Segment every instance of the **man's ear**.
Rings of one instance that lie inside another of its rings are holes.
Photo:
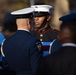
[[[30,20],[29,21],[28,19],[27,24],[30,25]]]
[[[47,16],[47,20],[48,22],[51,18],[51,16]]]

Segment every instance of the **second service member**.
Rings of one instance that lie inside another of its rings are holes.
[[[57,38],[58,31],[50,27],[51,22],[50,24],[50,22],[52,17],[53,11],[53,7],[49,5],[35,5],[31,6],[31,7],[35,8],[34,17],[34,24],[35,22],[34,28],[35,26],[34,30],[31,31],[33,36],[34,36],[40,39],[41,42],[51,42],[55,39]]]

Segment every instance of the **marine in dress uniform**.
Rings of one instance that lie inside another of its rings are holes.
[[[49,23],[52,16],[53,11],[53,7],[49,5],[35,5],[31,6],[31,7],[35,8],[34,15],[34,21],[35,25],[33,26],[36,27],[32,30],[31,31],[32,35],[40,39],[41,42],[48,42],[52,41],[57,38],[58,31],[50,27]],[[40,25],[39,23],[40,21],[38,20],[42,17],[44,17],[44,19]]]
[[[62,45],[60,49],[58,49],[60,50],[56,52],[43,58],[43,59],[40,64],[37,71],[36,75],[76,75],[76,11],[75,13],[71,13],[60,18],[61,21],[63,21],[61,25],[59,35],[58,33],[59,38],[57,38],[61,41]]]
[[[10,13],[15,17],[16,17],[16,21],[18,29],[15,33],[15,34],[5,40],[3,43],[1,51],[3,58],[3,62],[5,70],[6,69],[10,69],[16,72],[16,75],[34,75],[36,70],[37,65],[39,61],[42,57],[41,44],[39,40],[31,35],[30,31],[29,33],[30,27],[30,19],[32,16],[32,14],[34,10],[33,8],[26,8],[19,10],[18,10]]]

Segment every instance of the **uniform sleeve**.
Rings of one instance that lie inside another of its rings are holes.
[[[5,40],[6,39],[4,39],[1,46],[1,50],[2,60],[2,65],[4,69],[8,69],[9,68],[7,63],[5,55],[3,51],[3,47]]]
[[[8,70],[9,68],[8,64],[5,57],[2,57],[2,62],[3,68]]]
[[[40,41],[35,41],[34,43],[33,41],[30,49],[30,54],[31,66],[33,73],[35,74],[37,68],[38,62],[41,60],[42,56],[42,52],[43,54],[42,50],[42,46]]]

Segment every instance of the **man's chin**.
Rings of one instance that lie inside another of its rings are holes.
[[[41,26],[39,25],[35,25],[36,28],[39,28]]]

